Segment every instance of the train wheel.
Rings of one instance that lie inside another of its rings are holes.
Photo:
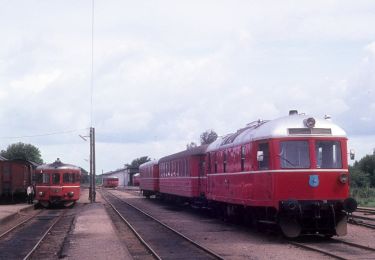
[[[42,205],[44,208],[48,208],[50,204],[48,201],[41,201],[39,202],[41,206]]]
[[[295,218],[290,218],[284,217],[280,219],[279,224],[280,227],[284,235],[289,238],[294,238],[298,237],[301,233],[302,228],[301,227],[301,226],[297,221]]]

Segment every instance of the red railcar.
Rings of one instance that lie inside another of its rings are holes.
[[[66,207],[73,206],[80,196],[80,179],[81,171],[79,167],[70,164],[66,164],[62,163],[58,158],[54,163],[41,165],[36,168],[35,173],[36,191],[35,198],[38,202],[38,203],[44,207],[48,207],[52,204],[61,204]]]
[[[234,133],[220,138],[210,145],[196,148],[162,158],[159,162],[159,190],[153,189],[154,193],[160,192],[160,196],[182,197],[194,201],[205,201],[207,206],[219,208],[225,216],[238,215],[253,223],[274,224],[280,226],[286,236],[295,237],[304,234],[345,235],[347,225],[347,213],[355,210],[356,204],[354,199],[349,198],[347,147],[347,139],[345,131],[328,119],[317,119],[295,112],[289,116],[269,121],[257,121]],[[141,174],[141,185],[149,178]],[[157,186],[157,180],[153,178],[153,185]]]
[[[140,173],[137,173],[133,175],[133,186],[139,186],[140,184]]]
[[[159,191],[159,170],[158,161],[154,160],[143,164],[139,166],[140,176],[139,183],[140,189],[142,192],[144,196],[149,197],[149,196],[157,194]]]
[[[103,177],[102,183],[103,187],[108,188],[117,188],[119,184],[119,180],[118,177]]]
[[[32,178],[32,174],[37,165],[37,164],[25,160],[17,159],[15,160],[8,160],[0,161],[0,195],[8,200],[13,200],[15,196],[19,195],[25,197],[27,187],[31,184]]]

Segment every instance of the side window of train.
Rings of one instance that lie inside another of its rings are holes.
[[[214,161],[215,159],[214,164],[214,172],[217,173],[218,171],[218,165],[217,158],[217,154],[215,151],[215,156]]]
[[[269,169],[269,144],[267,143],[260,143],[258,149],[258,155],[263,155],[261,156],[257,156],[258,165],[258,169],[261,170],[265,170]]]
[[[225,173],[226,172],[227,160],[227,151],[224,151],[223,154],[223,172]]]
[[[245,159],[246,151],[245,146],[241,146],[241,171],[244,171],[245,169]]]

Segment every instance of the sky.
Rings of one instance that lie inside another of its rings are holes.
[[[231,133],[257,119],[274,119],[288,114],[291,109],[318,117],[328,114],[348,135],[350,148],[355,150],[357,159],[374,152],[375,142],[375,1],[316,0],[312,1],[192,0],[169,1],[165,0],[156,1],[98,0],[94,2],[94,23],[92,24],[92,0],[0,0],[0,149],[5,150],[9,144],[20,142],[29,143],[38,147],[45,162],[53,162],[56,158],[89,169],[89,144],[78,136],[88,136],[90,125],[96,128],[96,174],[121,168],[134,159],[143,156],[157,158],[186,149],[186,144],[199,141],[200,134],[211,128],[220,135]]]

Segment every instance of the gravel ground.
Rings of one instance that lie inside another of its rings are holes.
[[[221,255],[226,259],[294,259],[299,260],[303,258],[318,259],[331,259],[321,254],[301,249],[289,244],[282,238],[275,235],[263,234],[247,230],[240,226],[232,225],[223,222],[217,219],[205,217],[203,214],[198,214],[190,213],[189,210],[182,210],[151,200],[147,200],[134,193],[132,194],[119,191],[111,191],[115,194],[129,200],[134,204],[148,212],[168,225],[176,229],[193,240],[209,248],[213,251]]]

